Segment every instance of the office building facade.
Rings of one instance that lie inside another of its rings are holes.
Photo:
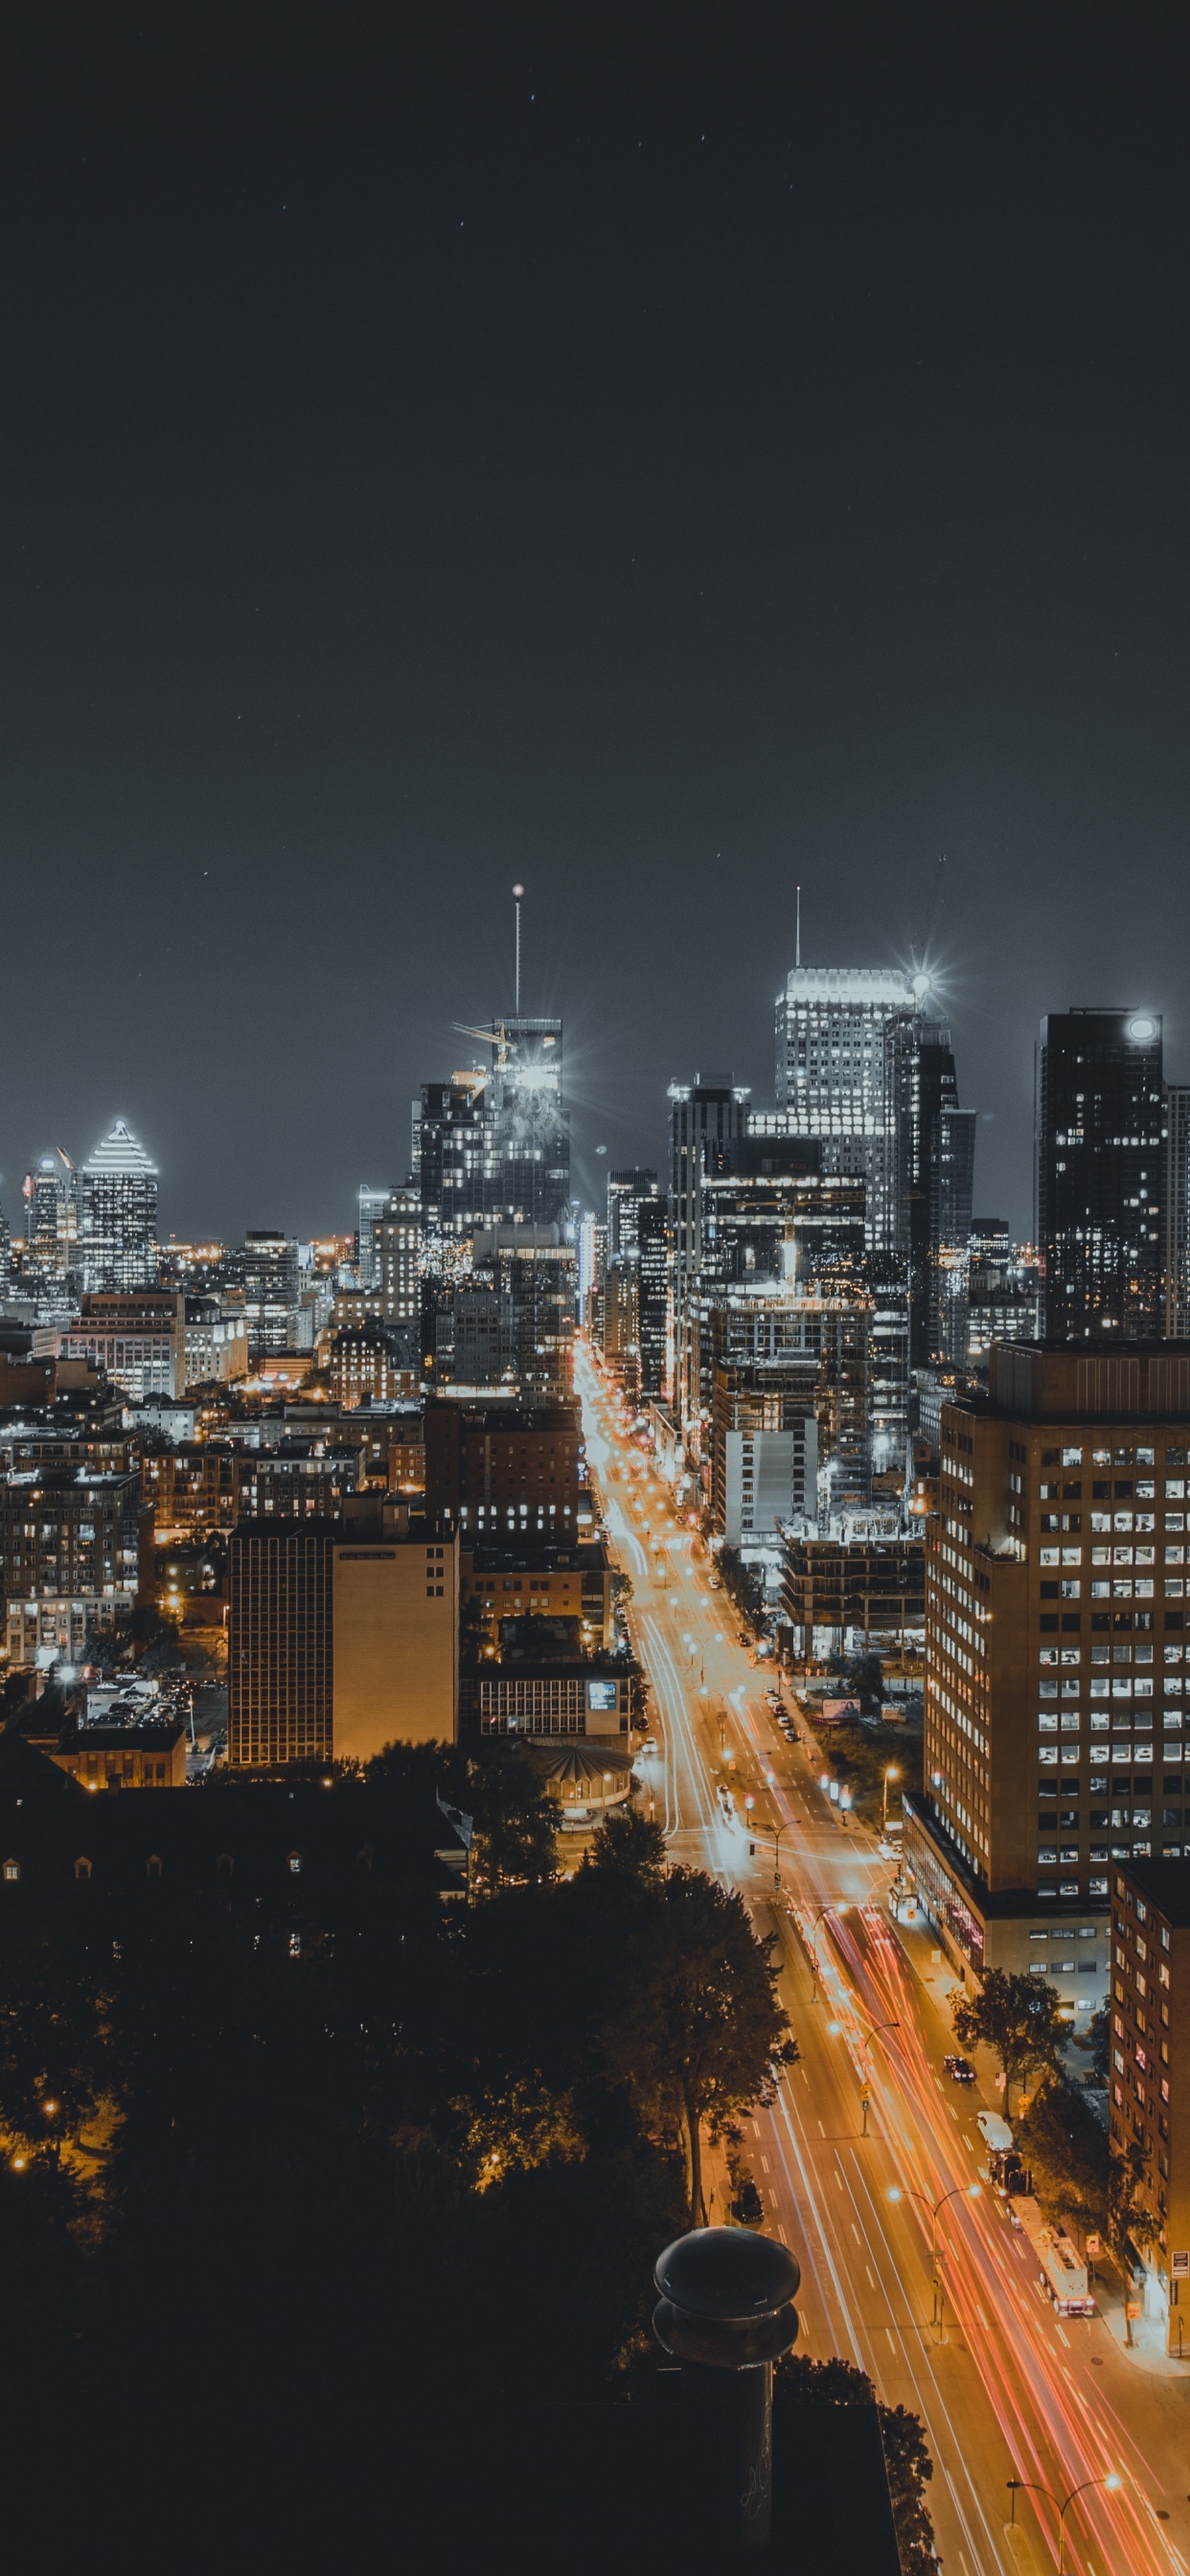
[[[988,1393],[942,1405],[939,1513],[930,1521],[926,1603],[925,1799],[914,1829],[914,1864],[929,1904],[977,1971],[985,1963],[988,1905],[1004,1919],[1039,1904],[1105,1910],[1115,1862],[1183,1850],[1184,1776],[1186,1495],[1190,1423],[1190,1345],[1097,1346],[1082,1352],[1039,1344],[992,1347]]]
[[[157,1240],[158,1172],[125,1122],[119,1118],[78,1173],[78,1263],[83,1291],[126,1292],[149,1288],[156,1276],[159,1257]]]
[[[413,1532],[403,1507],[358,1500],[340,1519],[243,1522],[232,1532],[229,1548],[228,1759],[235,1768],[266,1769],[335,1758],[368,1760],[391,1741],[453,1741],[457,1730],[458,1536],[425,1526]]]
[[[869,1247],[887,1253],[906,1250],[903,1193],[925,985],[881,970],[797,967],[789,973],[776,1005],[776,1104],[789,1132],[822,1142],[824,1168],[861,1175],[866,1185],[866,1227]]]

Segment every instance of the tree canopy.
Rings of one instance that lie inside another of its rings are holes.
[[[778,2072],[797,2059],[786,2015],[777,1999],[772,1936],[758,1940],[741,1897],[698,1872],[679,1867],[661,1883],[650,1906],[639,1914],[627,1946],[624,1973],[603,2033],[608,2063],[627,2085],[646,2121],[681,2142],[686,2162],[691,2224],[706,2223],[701,2158],[701,2128],[706,2121],[714,2138],[754,2103],[771,2101]]]
[[[1041,1978],[994,1968],[987,1972],[978,1995],[964,1995],[952,2005],[953,2028],[961,2046],[969,2050],[984,2044],[997,2056],[1005,2079],[1006,2110],[1013,2089],[1034,2072],[1060,2069],[1069,2033],[1059,2016],[1058,1990]]]

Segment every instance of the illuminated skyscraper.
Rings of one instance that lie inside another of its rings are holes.
[[[25,1272],[45,1282],[63,1278],[71,1264],[76,1232],[76,1211],[74,1193],[74,1176],[63,1155],[44,1155],[24,1178],[23,1191],[25,1206]]]
[[[1167,1142],[1161,1018],[1137,1011],[1090,1008],[1049,1015],[1041,1024],[1039,1071],[1038,1193],[1039,1242],[1045,1261],[1045,1337],[1071,1343],[1111,1335],[1140,1341],[1155,1338],[1163,1327],[1164,1192]]]
[[[122,1119],[118,1119],[79,1173],[79,1263],[85,1292],[141,1289],[154,1283],[158,1264],[157,1227],[158,1174],[148,1155]]]
[[[866,1186],[866,1222],[869,1247],[880,1252],[908,1251],[903,1204],[907,1143],[926,980],[873,969],[797,967],[790,972],[776,1005],[776,1103],[786,1133],[819,1139],[823,1148],[822,1169],[863,1175]]]

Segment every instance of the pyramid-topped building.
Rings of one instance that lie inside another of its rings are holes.
[[[129,1291],[151,1285],[157,1273],[157,1168],[123,1119],[117,1118],[79,1173],[79,1255],[84,1291]]]

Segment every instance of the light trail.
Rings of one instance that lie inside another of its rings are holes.
[[[666,1754],[667,1837],[743,1892],[764,1921],[772,1902],[757,1886],[740,1825],[725,1825],[713,1785],[719,1767],[707,1720],[720,1708],[738,1788],[751,1787],[772,1826],[753,1818],[760,1837],[781,1822],[781,1870],[796,1898],[774,1914],[786,1956],[782,1985],[804,2056],[754,2125],[804,2264],[803,2298],[813,2346],[851,2354],[891,2402],[902,2399],[920,2413],[938,2470],[932,2502],[945,2559],[977,2576],[1009,2576],[1023,2564],[1005,2528],[1010,2474],[1064,2493],[1116,2471],[1125,2482],[1113,2493],[1095,2485],[1067,2515],[1066,2558],[1072,2576],[1187,2576],[1187,2558],[1156,2516],[1146,2383],[1127,2370],[1094,2322],[1059,2324],[1035,2287],[1035,2261],[990,2191],[966,2198],[984,2152],[971,2133],[971,2103],[952,2099],[939,2086],[937,2008],[877,1902],[886,1874],[862,1834],[844,1831],[807,1779],[767,1776],[792,1759],[759,1700],[762,1679],[743,1667],[726,1598],[706,1593],[688,1532],[652,1538],[668,1501],[653,1479],[634,1482],[631,1517],[619,1501],[615,1429],[585,1353],[578,1372],[588,1420],[588,1453],[607,1506],[607,1527],[634,1580],[633,1637],[655,1687]],[[1180,2413],[1163,2416],[1165,2504],[1184,2508],[1187,2478]],[[913,2192],[932,2203],[953,2190],[937,2226],[947,2325],[937,2334],[927,2324],[932,2222]],[[1034,2514],[1032,2552],[1057,2556],[1057,2516],[1043,2495],[1019,2499],[1020,2518]],[[705,1700],[681,1662],[683,1631],[695,1638],[708,1686]],[[818,1950],[821,2008],[804,2002],[810,1948]],[[860,2139],[856,2092],[871,2091],[871,2135]],[[1078,2381],[1096,2335],[1105,2369]]]

